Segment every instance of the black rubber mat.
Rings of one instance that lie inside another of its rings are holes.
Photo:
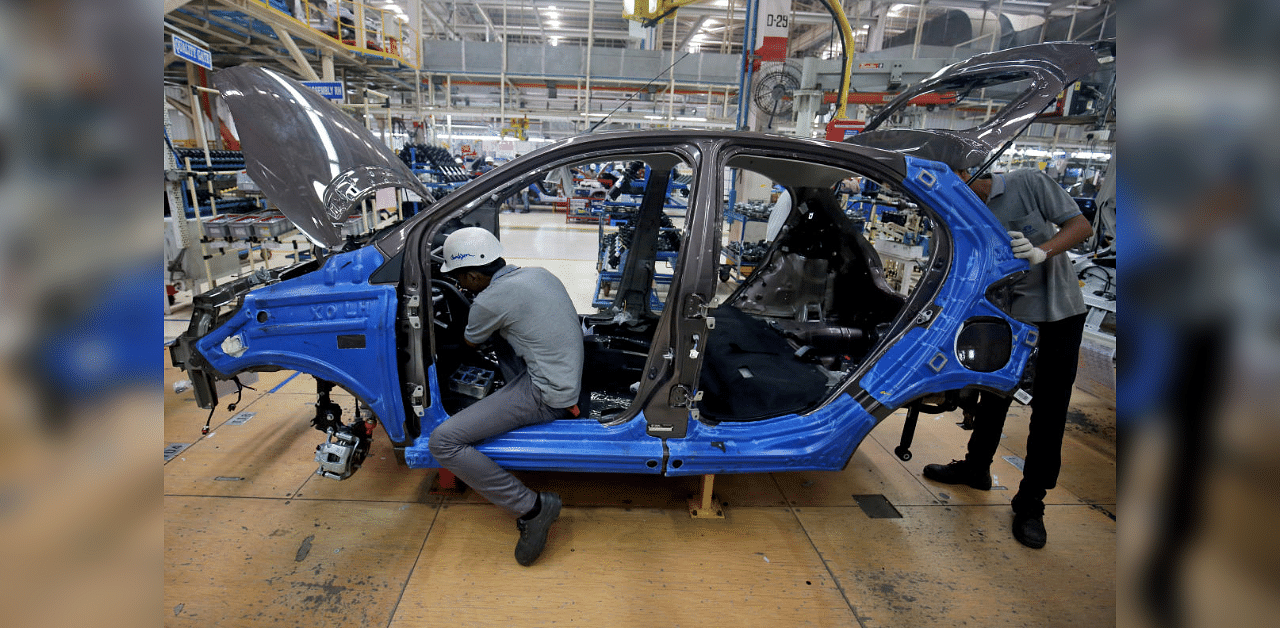
[[[869,518],[902,518],[900,512],[881,494],[873,494],[869,495],[852,495],[858,505]]]

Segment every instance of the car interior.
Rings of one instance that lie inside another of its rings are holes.
[[[785,158],[739,155],[726,162],[725,176],[761,175],[793,199],[789,217],[774,241],[759,243],[763,257],[741,281],[723,283],[709,315],[717,320],[705,350],[698,388],[704,393],[698,405],[703,422],[750,421],[814,409],[863,362],[904,307],[909,290],[889,286],[883,261],[870,238],[892,236],[894,222],[909,218],[928,221],[927,214],[889,184],[848,170]],[[609,157],[622,166],[614,185],[634,185],[624,179],[640,160],[649,170],[642,192],[603,218],[627,234],[618,261],[619,288],[597,312],[580,313],[585,353],[580,418],[609,423],[629,418],[665,299],[659,241],[677,236],[683,240],[687,206],[671,202],[671,181],[688,168],[670,153]],[[462,340],[470,297],[435,267],[431,285],[437,368],[445,410],[453,413],[498,389],[513,372],[508,349],[498,337],[480,348],[469,348]],[[468,221],[453,221],[431,239],[440,247],[446,234]],[[724,240],[730,237],[725,211],[719,212]],[[515,191],[530,185],[522,179],[509,186]],[[597,268],[608,271],[604,251]],[[526,179],[538,180],[543,173],[531,173]],[[501,192],[490,200],[501,204]],[[682,268],[673,260],[673,274]]]

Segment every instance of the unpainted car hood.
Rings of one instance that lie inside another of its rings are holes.
[[[352,118],[311,89],[275,71],[262,67],[238,66],[218,71],[212,78],[235,119],[249,176],[258,184],[265,195],[307,236],[325,248],[336,248],[344,242],[340,226],[363,199],[377,189],[391,186],[409,189],[426,199],[432,196],[393,151]]]
[[[932,76],[906,89],[868,121],[864,131],[843,141],[865,146],[895,151],[948,164],[954,169],[966,169],[982,165],[991,154],[1013,139],[1025,128],[1072,83],[1099,68],[1093,44],[1077,42],[1054,42],[1037,44],[977,55],[939,70]],[[981,126],[965,130],[910,129],[879,129],[891,116],[906,107],[912,99],[927,93],[956,91],[960,93],[1029,79],[1028,86]]]

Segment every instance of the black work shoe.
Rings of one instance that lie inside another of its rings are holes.
[[[964,484],[979,490],[990,490],[992,485],[989,468],[980,468],[966,460],[954,460],[950,463],[945,465],[937,464],[926,465],[923,470],[924,477],[939,482],[949,484]]]
[[[550,526],[557,519],[561,509],[561,500],[558,494],[551,492],[540,492],[541,508],[538,514],[529,520],[517,519],[517,526],[520,532],[520,538],[515,549],[515,556],[518,563],[523,566],[528,566],[534,563],[543,551]]]
[[[1015,514],[1013,525],[1013,535],[1021,544],[1034,549],[1039,549],[1045,547],[1047,540],[1047,533],[1041,517]]]

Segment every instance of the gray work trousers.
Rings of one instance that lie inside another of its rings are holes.
[[[542,403],[541,392],[532,384],[527,369],[508,382],[503,388],[455,414],[435,429],[429,438],[429,451],[440,463],[487,500],[518,517],[530,511],[536,502],[537,494],[474,447],[476,443],[523,426],[548,422],[569,416],[569,410],[552,408]]]

